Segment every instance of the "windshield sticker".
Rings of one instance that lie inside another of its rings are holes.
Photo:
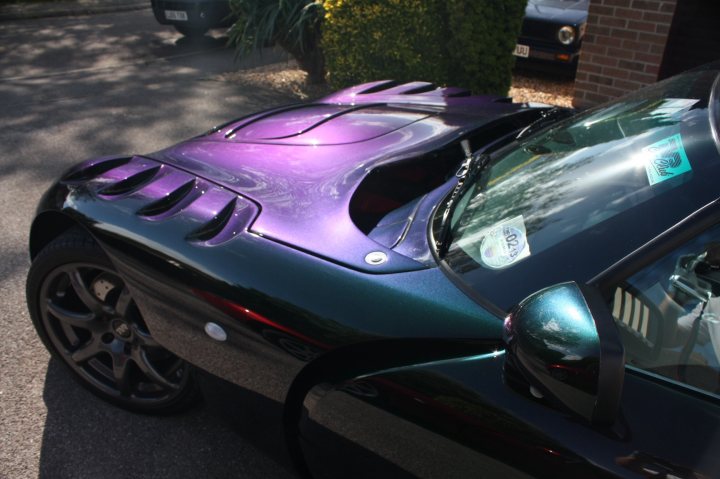
[[[682,143],[681,134],[676,134],[643,148],[642,152],[645,159],[645,166],[647,175],[650,185],[654,185],[673,178],[677,176],[692,170],[691,166]]]
[[[501,269],[507,267],[524,258],[530,255],[530,249],[527,241],[526,230],[523,217],[520,215],[511,219],[500,222],[485,230],[480,246],[481,262],[486,266],[493,269]]]

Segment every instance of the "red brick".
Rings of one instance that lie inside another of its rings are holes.
[[[600,65],[613,67],[617,66],[618,59],[605,56],[597,55],[593,58],[593,63]]]
[[[667,35],[662,35],[651,33],[640,33],[638,36],[638,41],[643,42],[650,44],[663,45],[667,42]]]
[[[676,2],[677,1],[673,0],[671,1],[663,2],[660,7],[660,11],[662,12],[674,14],[676,7]]]
[[[643,72],[646,65],[643,63],[634,61],[620,60],[618,63],[618,67],[625,70],[634,71],[638,71]]]
[[[628,21],[628,29],[639,31],[648,32],[652,33],[656,32],[656,23],[637,21]]]
[[[660,55],[664,54],[665,49],[665,45],[660,45],[654,44],[650,46],[650,53],[654,54],[658,54]]]
[[[615,48],[608,48],[607,53],[608,56],[613,57],[620,59],[630,60],[634,59],[634,52],[625,49]]]
[[[587,34],[603,35],[610,35],[611,30],[609,27],[597,25],[598,26],[590,26],[586,29]]]
[[[575,77],[575,87],[577,88],[581,85],[588,80],[588,75],[585,71],[580,71],[579,67]]]
[[[616,9],[612,7],[607,6],[593,5],[589,10],[589,14],[598,15],[605,15],[612,16],[616,15]]]
[[[613,78],[614,79],[627,79],[631,72],[625,69],[611,68],[603,68],[603,74]]]
[[[660,6],[660,1],[644,0],[633,0],[632,4],[632,8],[637,9],[649,11],[655,11],[659,10]]]
[[[656,76],[658,75],[660,70],[660,66],[659,65],[655,65],[647,64],[644,69],[646,73],[651,74]]]
[[[622,29],[612,29],[611,34],[613,36],[617,38],[620,38],[628,40],[637,40],[638,36],[638,32],[630,31]]]
[[[614,86],[621,89],[625,90],[627,92],[633,91],[640,88],[642,85],[638,82],[622,80],[619,79],[615,81]]]
[[[595,43],[584,43],[582,47],[583,53],[604,55],[607,51],[606,46]]]
[[[607,47],[608,49],[613,47],[618,48],[622,46],[622,39],[614,37],[608,36],[597,36],[595,43]]]
[[[586,100],[590,101],[593,104],[598,104],[603,103],[609,100],[610,98],[604,95],[602,95],[594,93],[589,93],[589,92],[584,95]]]
[[[615,8],[615,16],[627,19],[638,20],[642,19],[643,12],[640,10],[636,10],[628,8],[623,8],[617,7],[619,8]]]
[[[602,72],[602,67],[598,65],[590,63],[585,62],[581,60],[581,65],[579,68],[588,73],[594,73],[598,74]]]
[[[603,0],[602,2],[603,4],[608,6],[623,7],[629,7],[630,5],[630,0]],[[591,1],[590,3],[592,4],[595,2]]]
[[[653,83],[657,80],[657,76],[645,73],[635,72],[630,72],[629,76],[629,80],[639,82],[644,86]]]
[[[667,24],[669,25],[672,21],[673,15],[668,13],[663,13],[649,12],[647,11],[643,13],[643,20],[652,22],[657,23]]]
[[[588,75],[588,77],[589,82],[601,85],[612,85],[614,82],[614,78],[607,76],[601,75],[592,74]]]
[[[659,34],[668,35],[670,30],[670,25],[662,24],[656,24],[655,31]]]
[[[606,86],[601,86],[597,89],[599,94],[614,98],[618,97],[625,93],[623,90],[617,88]]]
[[[628,40],[623,40],[623,47],[635,51],[646,52],[650,50],[650,44],[644,43]]]
[[[658,65],[662,62],[662,56],[654,54],[638,52],[634,52],[634,59],[640,61],[651,64]]]
[[[604,25],[612,27],[626,28],[627,24],[627,20],[620,18],[608,16],[600,16],[598,20],[598,25]]]

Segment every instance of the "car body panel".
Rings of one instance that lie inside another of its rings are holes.
[[[654,381],[632,374],[627,376],[622,398],[621,419],[613,428],[595,428],[527,393],[508,387],[502,355],[486,354],[405,367],[363,376],[354,380],[319,385],[308,392],[304,404],[308,411],[301,421],[297,445],[308,450],[309,467],[317,477],[335,477],[349,463],[352,470],[373,470],[376,475],[404,473],[411,477],[436,477],[443,470],[443,477],[466,477],[486,470],[490,477],[637,477],[638,473],[653,477],[712,477],[720,468],[720,460],[714,450],[720,425],[720,406],[695,397],[676,392]],[[668,438],[693,437],[693,441],[680,444]],[[344,451],[340,463],[331,457]],[[662,396],[664,401],[647,401]]]
[[[356,269],[381,273],[422,268],[422,264],[389,250],[361,232],[349,217],[350,204],[357,187],[376,168],[414,159],[428,151],[436,150],[472,132],[478,132],[504,121],[516,121],[517,115],[527,113],[528,108],[506,103],[498,97],[471,97],[453,98],[457,103],[438,109],[442,94],[403,94],[404,104],[379,103],[398,94],[354,94],[355,105],[337,104],[338,100],[353,93],[340,93],[315,104],[280,109],[228,124],[209,134],[149,155],[158,161],[194,173],[237,193],[259,205],[261,212],[250,228],[252,232],[321,256]],[[368,265],[364,258],[375,250],[388,254],[388,261],[379,265]],[[470,115],[468,107],[478,103],[484,107]],[[385,85],[387,90],[398,92],[398,87]],[[427,97],[433,104],[423,103]]]

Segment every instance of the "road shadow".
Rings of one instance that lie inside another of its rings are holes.
[[[65,366],[52,358],[48,364],[43,396],[47,411],[39,462],[39,479],[102,479],[225,478],[235,477],[252,478],[295,478],[284,449],[279,418],[282,410],[280,404],[255,394],[232,387],[217,379],[210,379],[216,395],[211,394],[205,403],[184,414],[167,417],[150,416],[130,413],[105,403],[78,385]]]

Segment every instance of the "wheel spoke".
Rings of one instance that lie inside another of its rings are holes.
[[[71,354],[71,359],[76,363],[82,363],[95,356],[101,352],[105,350],[102,346],[102,342],[95,338],[92,338],[91,340],[73,352]]]
[[[119,343],[117,347],[113,347],[112,355],[113,376],[115,380],[118,391],[124,396],[129,396],[131,392],[128,362],[129,356],[122,352],[123,344]]]
[[[127,317],[128,309],[132,302],[132,298],[129,291],[127,287],[123,287],[115,305],[115,313],[116,315],[124,318]]]
[[[179,389],[179,385],[171,382],[162,375],[149,360],[145,351],[141,348],[136,348],[133,352],[132,356],[134,361],[143,373],[153,382],[167,388],[176,390]]]
[[[72,269],[68,274],[73,289],[82,302],[93,312],[97,314],[103,314],[108,312],[107,306],[102,303],[89,289],[81,275],[79,269]]]
[[[47,299],[47,308],[49,313],[51,314],[62,323],[91,331],[99,331],[104,326],[98,318],[97,314],[93,312],[85,313],[79,313],[71,311],[55,303],[52,299]]]

